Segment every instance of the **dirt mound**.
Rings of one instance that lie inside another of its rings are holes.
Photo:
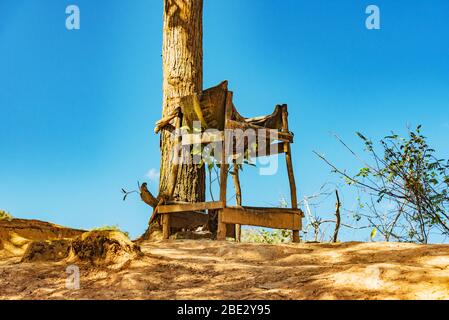
[[[35,220],[13,219],[11,220],[0,220],[0,255],[7,256],[22,256],[31,242],[36,241],[40,242],[41,241],[67,239],[74,238],[86,231],[66,228],[46,222]]]
[[[31,242],[28,246],[22,258],[21,262],[40,262],[44,261],[49,262],[56,262],[68,258],[70,252],[71,244],[71,240],[66,239],[64,240],[40,241]]]
[[[52,262],[65,260],[72,263],[81,262],[88,262],[98,266],[103,265],[121,265],[142,255],[139,246],[135,244],[125,235],[121,232],[117,231],[94,231],[87,232],[73,239],[46,241],[32,242],[28,247],[22,259],[22,262]]]
[[[72,241],[70,254],[68,259],[71,261],[87,261],[97,265],[121,264],[138,257],[142,255],[141,251],[139,246],[131,241],[126,235],[118,231],[93,231],[85,233]]]

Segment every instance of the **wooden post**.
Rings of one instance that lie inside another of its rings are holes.
[[[225,241],[226,239],[226,224],[222,222],[223,209],[220,209],[218,213],[218,223],[217,236],[217,240],[221,241]]]
[[[233,170],[233,180],[236,193],[236,202],[237,206],[241,206],[242,204],[241,188],[239,178],[239,172],[238,165],[236,160],[234,160],[233,165],[234,165]],[[235,238],[236,242],[240,242],[241,240],[241,225],[236,223],[235,228]]]
[[[225,114],[225,130],[223,134],[223,138],[221,154],[220,175],[220,200],[223,204],[223,208],[227,206],[227,182],[228,170],[229,166],[227,162],[227,156],[228,144],[226,130],[226,122],[229,118],[230,114],[232,111],[232,92],[228,92],[226,97]],[[217,240],[226,240],[226,224],[222,222],[222,218],[223,210],[220,210],[218,214],[218,223]]]
[[[226,139],[224,139],[223,143],[221,159],[220,170],[220,200],[223,204],[223,207],[226,207],[227,199],[226,200],[227,194],[227,176],[228,166],[226,158]],[[222,223],[222,218],[223,210],[220,210],[218,214],[218,223],[217,240],[226,240],[226,224]]]
[[[163,234],[163,239],[169,239],[170,235],[170,214],[163,214],[161,217],[162,222]]]
[[[293,209],[297,209],[298,205],[296,189],[296,184],[294,176],[293,166],[292,162],[291,149],[290,142],[284,142],[284,150],[286,158],[286,162],[288,175],[290,188],[291,201]],[[288,119],[288,114],[287,105],[282,105],[282,123],[284,132],[289,132]],[[299,230],[293,230],[293,243],[300,243]]]

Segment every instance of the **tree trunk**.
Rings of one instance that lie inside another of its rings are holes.
[[[180,97],[202,92],[203,68],[202,29],[203,0],[164,0],[163,52],[162,50],[163,64],[163,117],[167,116],[178,106],[177,102]],[[174,199],[179,201],[196,202],[205,200],[205,170],[193,164],[189,165],[184,164],[179,167],[174,194]],[[159,194],[167,194],[170,189],[170,174],[172,170],[171,155],[173,145],[168,132],[161,132],[161,160]]]
[[[179,106],[178,102],[181,97],[202,92],[203,72],[202,22],[203,8],[203,0],[164,0],[163,46],[162,50],[163,64],[163,104],[162,117],[164,118],[171,114],[175,108]],[[183,164],[178,167],[176,181],[173,196],[174,200],[189,202],[198,202],[205,201],[205,170],[194,164]],[[159,196],[167,198],[172,188],[174,179],[170,179],[173,171],[172,155],[173,143],[170,133],[162,129],[160,141],[161,156],[160,173]],[[141,239],[149,239],[154,225],[150,225]]]

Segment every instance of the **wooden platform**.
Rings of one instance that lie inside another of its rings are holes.
[[[211,202],[189,203],[181,203],[181,202],[159,206],[158,209],[159,214],[165,214],[179,212],[184,212],[201,211],[217,209],[224,209],[224,203],[219,201],[217,202]]]
[[[190,213],[194,212],[198,214],[203,213],[206,218],[206,211],[213,210],[218,212],[218,223],[217,240],[225,240],[227,235],[234,234],[230,229],[236,226],[244,225],[262,227],[277,229],[285,229],[297,232],[302,229],[302,223],[303,213],[300,209],[282,208],[270,208],[239,206],[225,206],[223,202],[216,202],[188,203],[175,203],[159,206],[159,212],[162,216],[163,234],[165,239],[168,239],[170,235],[170,228],[174,226],[174,216],[178,219],[180,214],[185,213]]]

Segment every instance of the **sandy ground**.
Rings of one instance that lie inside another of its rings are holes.
[[[180,240],[160,242],[145,242],[140,245],[145,256],[134,260],[119,269],[104,267],[94,267],[87,264],[80,265],[80,290],[66,290],[67,263],[19,263],[20,257],[0,257],[0,299],[7,299],[449,299],[449,245],[435,245],[423,246],[410,244],[378,243],[306,244],[270,245],[207,241]]]

